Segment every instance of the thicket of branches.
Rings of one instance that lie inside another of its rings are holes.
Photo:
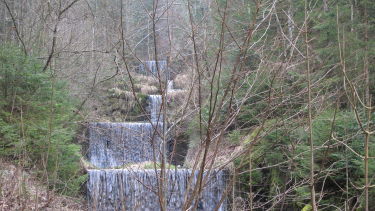
[[[368,0],[338,1],[286,1],[268,0],[264,1],[222,0],[211,1],[199,0],[148,0],[142,1],[124,0],[111,2],[75,0],[71,1],[2,1],[1,41],[17,43],[25,56],[33,55],[40,58],[42,65],[38,68],[45,72],[52,71],[53,80],[65,79],[70,85],[70,94],[79,100],[73,114],[89,121],[100,119],[100,96],[105,89],[118,87],[132,94],[139,113],[145,113],[147,109],[143,104],[138,86],[143,86],[135,67],[146,60],[167,60],[174,82],[184,88],[181,103],[172,105],[173,93],[168,93],[166,79],[160,74],[156,75],[158,93],[162,95],[162,113],[169,127],[164,127],[160,134],[166,144],[171,135],[185,139],[189,144],[185,165],[200,172],[197,184],[191,184],[192,194],[185,197],[185,209],[197,207],[197,199],[207,179],[202,172],[216,168],[230,169],[230,177],[225,194],[232,210],[285,210],[289,209],[320,210],[368,210],[375,205],[370,199],[375,197],[374,178],[375,173],[374,104],[375,89],[374,76],[374,24],[375,4]],[[160,186],[157,191],[162,210],[166,210],[165,189],[168,158],[165,145],[161,152]]]

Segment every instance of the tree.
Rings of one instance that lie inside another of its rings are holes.
[[[42,170],[38,172],[49,187],[67,194],[75,195],[79,193],[81,183],[85,180],[81,173],[80,162],[80,146],[73,143],[73,139],[76,127],[70,120],[74,106],[72,100],[67,93],[67,89],[63,81],[58,82],[53,77],[52,72],[44,72],[41,62],[30,56],[25,56],[22,50],[12,45],[3,45],[0,50],[0,59],[1,63],[0,76],[0,91],[2,98],[0,102],[0,124],[2,125],[0,133],[1,139],[1,156],[17,161],[18,164],[24,168],[31,168],[36,165]]]

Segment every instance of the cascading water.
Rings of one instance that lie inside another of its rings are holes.
[[[142,64],[140,65],[140,69],[142,73],[148,75],[152,75],[156,77],[158,77],[158,70],[159,68],[159,73],[162,74],[165,72],[167,74],[167,61],[163,60],[158,60],[160,61],[146,61]],[[158,69],[157,67],[158,64]],[[168,78],[168,75],[166,75],[167,76]]]
[[[98,169],[88,170],[89,179],[87,185],[88,189],[89,209],[97,211],[135,210],[144,211],[156,211],[160,210],[159,199],[157,194],[158,186],[158,179],[160,176],[160,170],[150,169],[138,170],[126,167],[126,164],[131,164],[149,161],[159,162],[159,157],[162,141],[158,132],[163,125],[163,117],[160,112],[160,109],[162,100],[160,95],[149,95],[150,107],[150,114],[151,122],[121,123],[108,123],[102,122],[89,124],[89,151],[88,156],[90,163]],[[167,210],[182,210],[187,192],[189,197],[196,182],[198,175],[198,171],[193,171],[186,169],[180,169],[168,170],[165,179],[165,194],[167,201]],[[212,170],[209,175],[209,179],[207,183],[202,186],[203,190],[197,203],[197,210],[214,210],[219,205],[225,191],[226,179],[226,175],[224,171]],[[221,211],[226,210],[226,200],[217,209]],[[193,177],[191,187],[188,191],[188,182],[190,177]],[[173,86],[169,87],[172,91]]]
[[[154,133],[154,129],[152,123],[109,123],[101,122],[99,123],[90,123],[89,128],[89,138],[90,142],[89,147],[89,160],[94,167],[101,168],[111,168],[123,166],[125,164],[141,162],[153,160],[155,154],[156,160],[159,160],[159,150],[161,142],[161,138],[159,137],[158,133]]]
[[[90,208],[94,210],[129,210],[156,211],[160,210],[157,192],[157,179],[161,172],[153,169],[136,170],[110,169],[112,170],[93,170],[89,171],[90,180],[88,184]],[[193,172],[187,169],[167,170],[167,177],[168,185],[166,189],[167,210],[182,210],[184,203],[184,197],[187,190],[189,179]],[[205,184],[203,191],[200,196],[198,203],[198,210],[204,210],[209,211],[215,209],[222,197],[224,186],[225,188],[226,173],[223,171],[211,171],[209,182]],[[225,210],[225,202],[217,209],[221,211]],[[196,181],[197,173],[196,171],[193,175]],[[190,189],[189,193],[193,192]]]
[[[162,99],[161,95],[149,95],[150,102],[151,120],[153,122],[163,122],[163,118],[161,109]]]
[[[168,80],[167,83],[167,90],[169,91],[173,91],[174,85],[173,80]]]

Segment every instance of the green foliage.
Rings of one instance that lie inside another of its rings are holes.
[[[161,165],[160,163],[148,162],[144,164],[143,167],[145,169],[155,169],[155,165],[156,167],[156,169],[161,169]],[[176,166],[171,164],[166,164],[166,167],[164,168],[169,169],[176,169]]]
[[[200,136],[199,132],[200,128],[199,124],[199,115],[195,115],[193,119],[188,123],[187,134],[189,137],[189,148],[192,148],[198,145],[200,141]]]
[[[252,35],[251,49],[241,57],[243,64],[242,69],[237,67],[239,72],[246,70],[257,70],[245,76],[241,75],[238,83],[240,87],[234,93],[232,108],[221,108],[219,119],[227,117],[228,111],[237,109],[236,105],[241,105],[239,114],[227,131],[227,140],[245,146],[252,142],[259,131],[262,121],[277,123],[277,126],[253,146],[250,153],[236,159],[234,163],[240,173],[238,177],[238,189],[243,198],[247,198],[249,183],[248,165],[251,157],[252,167],[262,169],[252,172],[253,191],[259,195],[255,201],[270,200],[283,190],[293,189],[290,194],[293,198],[285,199],[289,205],[301,210],[311,210],[309,185],[306,181],[310,174],[309,143],[309,134],[306,126],[307,118],[307,89],[305,53],[306,46],[303,28],[305,21],[305,1],[277,1],[270,18],[259,24]],[[313,102],[313,113],[317,110],[322,113],[313,114],[313,140],[316,147],[314,151],[315,160],[316,190],[318,195],[323,187],[320,204],[332,204],[343,209],[346,199],[343,192],[349,177],[350,181],[348,196],[351,200],[357,200],[363,203],[362,190],[358,190],[352,186],[363,187],[364,181],[364,162],[360,155],[364,154],[364,136],[345,95],[350,92],[347,80],[345,90],[340,55],[345,62],[345,71],[350,81],[354,83],[358,95],[364,103],[366,58],[368,62],[370,94],[375,98],[375,75],[373,74],[375,49],[373,36],[375,31],[374,23],[375,2],[366,0],[356,1],[333,1],[324,6],[324,1],[307,1],[308,16],[307,27]],[[247,31],[251,25],[257,5],[252,1],[239,1],[235,0],[228,4],[226,20],[231,35],[223,38],[230,43],[243,41]],[[231,73],[239,53],[239,49],[228,47],[231,51],[225,55],[220,82],[219,99],[222,95],[222,89],[230,84]],[[216,33],[220,32],[222,25],[222,13],[228,1],[219,0],[217,5],[219,9],[216,15]],[[199,129],[196,118],[190,122],[189,134],[195,134]],[[257,22],[268,15],[270,5],[264,4],[266,8],[261,8]],[[217,40],[213,39],[208,51],[208,57],[215,56],[215,50],[209,49],[217,49]],[[375,142],[373,134],[370,139],[370,158],[375,156]],[[375,160],[369,159],[369,175],[375,175]],[[207,122],[208,108],[205,104],[201,110],[203,119]],[[239,143],[242,131],[251,133],[243,143]],[[366,111],[359,110],[361,121],[366,124]],[[339,107],[336,112],[328,107],[337,102]],[[289,36],[295,41],[291,47]],[[343,51],[339,52],[339,43]],[[362,107],[358,101],[358,109]],[[260,199],[260,195],[268,199]],[[373,187],[369,195],[374,192]],[[258,43],[262,48],[257,48]]]
[[[334,146],[332,147],[320,147],[315,150],[315,166],[317,176],[316,189],[319,191],[324,188],[325,195],[320,203],[331,204],[341,207],[346,199],[341,196],[341,192],[337,192],[337,186],[346,187],[346,170],[351,182],[358,187],[364,186],[364,164],[363,159],[339,142],[347,143],[347,146],[359,154],[363,155],[364,151],[364,139],[354,113],[349,111],[341,110],[336,111],[328,109],[314,118],[313,125],[313,137],[315,146]],[[308,133],[306,128],[295,123],[277,127],[266,135],[259,143],[255,145],[251,153],[252,163],[253,168],[276,165],[272,168],[252,172],[253,189],[267,195],[271,198],[275,195],[277,190],[283,190],[295,185],[293,196],[290,200],[294,202],[297,207],[301,209],[308,209],[309,197],[310,192],[308,184],[300,185],[297,182],[309,177],[309,150]],[[249,177],[248,172],[240,175],[239,180],[241,184],[248,184]],[[370,143],[370,156],[375,156],[375,139],[371,136]],[[355,197],[361,194],[362,190],[357,190],[351,187],[349,190],[349,197]],[[369,175],[375,175],[375,161],[370,159],[369,164]],[[235,161],[235,165],[239,167],[240,159],[246,159],[242,165],[246,168],[239,171],[245,170],[248,165],[248,158],[241,157]],[[239,189],[246,191],[248,185],[242,185]],[[295,184],[286,184],[291,181],[295,181]],[[365,119],[364,113],[360,113],[362,118]],[[328,170],[329,176],[325,178]],[[335,138],[335,140],[332,139],[332,133]]]
[[[234,143],[238,143],[240,142],[241,134],[239,130],[234,130],[232,131],[228,134],[228,136],[229,140]]]
[[[312,209],[312,208],[311,204],[308,204],[304,206],[301,211],[311,211]]]
[[[133,168],[148,169],[161,169],[161,163],[149,161],[150,162],[136,163],[131,163],[120,166],[113,167],[116,169],[129,169]],[[172,164],[166,164],[165,168],[168,169],[176,169],[176,166]]]
[[[3,45],[0,50],[0,155],[16,161],[25,167],[38,167],[41,178],[45,181],[47,177],[49,185],[66,194],[74,195],[78,193],[80,186],[85,180],[85,176],[82,174],[79,160],[80,158],[80,146],[72,142],[75,134],[76,126],[72,124],[74,107],[73,101],[69,96],[64,81],[53,78],[53,73],[49,71],[43,72],[41,62],[32,57],[28,57],[24,56],[21,50],[11,45]]]

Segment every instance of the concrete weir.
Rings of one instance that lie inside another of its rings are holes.
[[[138,170],[111,169],[109,170],[89,170],[89,181],[88,185],[90,209],[107,211],[118,210],[131,210],[154,211],[160,210],[158,194],[157,179],[160,175],[160,171],[155,171],[154,169]],[[186,189],[188,188],[189,177],[193,176],[192,182],[195,184],[199,171],[193,172],[187,169],[180,169],[174,170],[167,170],[165,194],[167,210],[182,210],[185,200],[185,192],[191,194],[194,185],[190,185],[190,190]],[[226,177],[225,171],[211,171],[208,181],[204,186],[203,190],[199,198],[197,210],[206,210],[204,211],[217,210],[222,211],[226,210],[226,202],[219,205],[224,193]]]
[[[161,140],[160,136],[154,131],[161,127],[160,122],[158,125],[144,122],[130,123],[114,123],[98,122],[98,123],[89,123],[89,159],[92,165],[98,168],[116,168],[132,163],[136,163],[155,160],[153,159],[159,160]]]
[[[89,210],[100,211],[134,210],[145,211],[156,211],[160,210],[158,191],[160,182],[160,170],[148,169],[132,168],[133,165],[148,162],[159,162],[163,141],[159,135],[163,127],[163,118],[160,113],[161,99],[161,95],[151,95],[149,98],[150,122],[127,122],[121,123],[103,122],[89,123],[89,141],[88,160],[96,169],[88,170],[89,179],[87,184],[88,188]],[[198,177],[198,171],[194,171],[187,169],[167,169],[164,177],[163,195],[165,196],[167,209],[173,211],[183,209],[186,199],[191,197],[193,188]],[[224,211],[227,210],[227,204],[224,196],[227,178],[225,171],[219,170],[212,170],[204,173],[206,179],[203,184],[201,193],[196,201],[190,201],[189,206],[197,205],[197,210],[203,210],[207,211],[214,210]]]

